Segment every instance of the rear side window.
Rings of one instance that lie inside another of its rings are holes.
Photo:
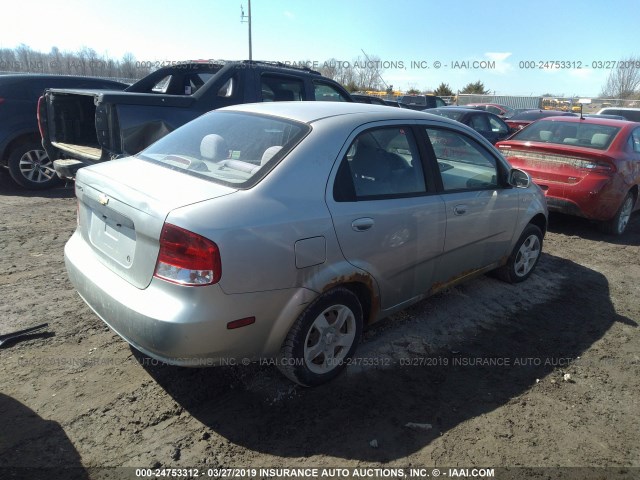
[[[344,102],[348,100],[341,92],[332,86],[328,84],[320,82],[315,81],[313,82],[314,88],[314,96],[316,101],[335,101]],[[372,98],[371,103],[374,103]]]
[[[261,78],[262,101],[266,102],[283,101],[300,101],[304,100],[304,85],[303,81],[295,78],[275,75],[263,75]]]
[[[354,201],[392,197],[412,196],[426,193],[425,179],[416,143],[411,131],[404,127],[386,127],[367,131],[357,136],[350,146],[340,165],[334,186],[334,200],[339,201]]]
[[[457,191],[487,189],[495,189],[498,185],[498,169],[495,158],[473,140],[460,133],[445,129],[436,129],[426,128],[426,132],[436,157],[444,191]]]
[[[217,183],[243,188],[251,187],[267,174],[309,131],[310,127],[304,123],[294,122],[256,114],[214,111],[200,117],[169,134],[138,154],[139,157],[188,174],[208,179]]]

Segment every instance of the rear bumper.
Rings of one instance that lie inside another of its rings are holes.
[[[225,294],[218,285],[203,287],[184,287],[154,278],[146,289],[138,289],[104,266],[77,231],[65,245],[65,262],[70,280],[88,306],[113,330],[136,349],[153,358],[171,364],[185,366],[209,366],[273,356],[277,353],[291,326],[314,293],[306,289],[299,288],[229,295]],[[227,330],[227,322],[255,316],[255,323],[241,328]]]
[[[549,211],[554,212],[560,212],[593,220],[602,221],[609,220],[614,216],[626,194],[626,190],[616,187],[610,177],[596,176],[589,176],[574,184],[561,183],[533,177],[533,181],[542,188],[545,194]]]
[[[74,180],[76,175],[77,170],[87,165],[83,162],[79,160],[58,159],[53,162],[56,173],[59,178],[63,179],[67,179]]]

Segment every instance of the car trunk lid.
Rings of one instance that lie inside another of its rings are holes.
[[[167,215],[174,209],[232,193],[236,190],[150,162],[132,157],[79,169],[76,181],[76,194],[78,198],[78,228],[85,241],[89,244],[101,262],[127,281],[139,288],[145,288],[150,282],[154,272],[159,249],[159,238]]]
[[[540,180],[568,184],[576,184],[589,175],[595,173],[607,175],[614,173],[615,168],[611,158],[598,150],[585,148],[579,149],[561,146],[553,147],[547,144],[537,145],[533,142],[511,142],[510,145],[499,145],[499,150],[514,167],[523,169],[529,173],[536,182]]]

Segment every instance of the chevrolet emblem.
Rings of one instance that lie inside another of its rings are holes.
[[[98,200],[101,205],[107,205],[109,201],[109,197],[106,195],[102,193],[99,194]]]

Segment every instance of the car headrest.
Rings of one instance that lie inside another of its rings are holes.
[[[220,135],[214,134],[209,134],[204,137],[201,142],[200,149],[201,155],[204,159],[218,161],[228,158],[229,152],[226,142]]]

